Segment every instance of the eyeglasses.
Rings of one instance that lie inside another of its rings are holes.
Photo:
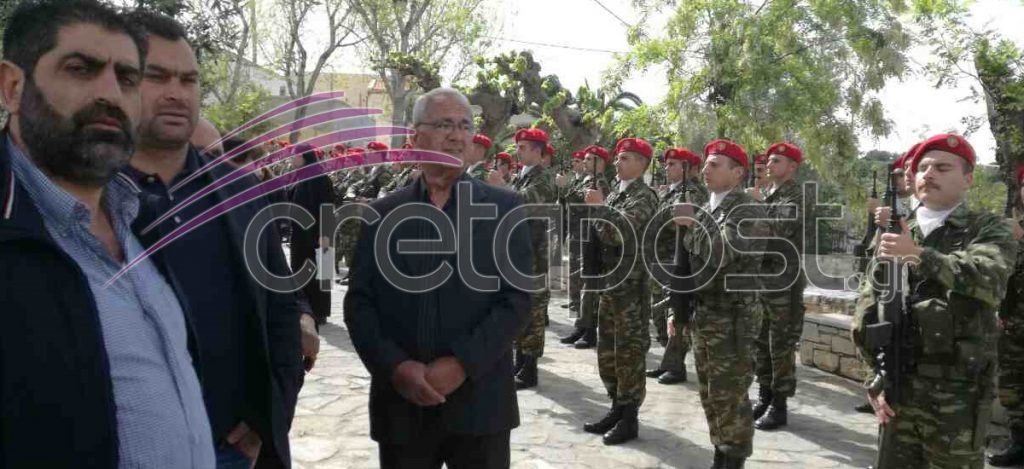
[[[436,130],[446,133],[450,133],[457,129],[464,132],[473,133],[475,132],[475,126],[473,123],[466,121],[462,121],[458,123],[448,119],[437,122],[422,122],[416,125],[423,125],[432,127]]]

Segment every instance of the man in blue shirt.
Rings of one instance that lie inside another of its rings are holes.
[[[134,186],[116,174],[131,156],[141,103],[139,90],[146,43],[118,14],[93,0],[42,0],[22,3],[13,13],[3,37],[3,61],[0,65],[0,96],[11,117],[0,139],[0,306],[0,467],[210,467],[215,463],[209,425],[190,351],[190,325],[172,279],[162,276],[155,261],[145,260],[123,273],[125,263],[140,256],[143,248],[129,228],[140,207]]]

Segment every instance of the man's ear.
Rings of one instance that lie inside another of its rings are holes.
[[[25,74],[22,68],[9,61],[5,60],[0,63],[0,101],[7,110],[12,114],[18,114],[25,81]]]

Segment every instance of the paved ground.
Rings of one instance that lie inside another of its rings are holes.
[[[540,363],[540,385],[537,389],[518,393],[522,425],[512,433],[512,467],[523,468],[709,468],[712,451],[695,383],[666,386],[649,379],[647,399],[641,410],[640,439],[622,446],[608,447],[601,444],[600,437],[582,432],[582,422],[601,416],[609,404],[597,373],[594,350],[577,350],[560,345],[555,338],[571,329],[566,309],[557,307],[565,301],[555,296],[551,310],[551,325],[548,330],[546,352]],[[341,300],[345,290],[336,287],[333,298],[334,314],[322,329],[321,356],[302,390],[292,431],[292,454],[298,469],[327,468],[378,468],[376,446],[368,435],[367,395],[370,377],[355,354],[341,318]],[[797,397],[790,404],[789,426],[780,432],[756,432],[753,455],[746,466],[752,468],[865,468],[871,463],[875,444],[873,417],[851,411],[861,401],[855,383],[811,368],[800,367]],[[647,361],[655,365],[663,350],[655,341]],[[687,360],[691,381],[696,379],[691,358]]]

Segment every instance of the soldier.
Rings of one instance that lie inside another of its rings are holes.
[[[550,172],[542,166],[543,156],[548,139],[547,133],[541,129],[529,128],[517,131],[515,135],[516,151],[525,166],[519,174],[513,178],[511,185],[522,197],[525,204],[553,204],[556,200],[556,191],[553,177]],[[517,389],[527,389],[537,386],[537,361],[544,353],[544,336],[550,292],[545,285],[542,290],[531,294],[531,320],[521,337],[516,341],[515,358],[516,376],[515,381]],[[533,266],[535,274],[548,273],[548,244],[547,223],[542,220],[529,220],[534,259]],[[492,185],[497,183],[496,178],[489,178]]]
[[[1003,305],[999,312],[999,323],[1001,327],[998,348],[998,387],[997,392],[1000,403],[1006,411],[1007,423],[1010,432],[1009,445],[1001,451],[988,455],[989,465],[1000,467],[1017,466],[1024,464],[1024,250],[1021,241],[1024,231],[1019,221],[1011,212],[1010,223],[1014,238],[1018,243],[1018,250],[1014,270],[1009,280],[1007,292]],[[1017,201],[1024,200],[1024,165],[1017,167],[1016,178],[1021,198]]]
[[[508,184],[510,182],[512,173],[513,159],[509,153],[505,152],[499,152],[495,157],[495,163],[496,171],[492,171],[488,176],[488,182],[492,181],[492,179],[500,185]]]
[[[583,164],[586,153],[582,150],[572,153],[572,173],[568,175],[559,174],[554,178],[559,192],[559,201],[567,211],[570,193],[575,191],[586,175]],[[569,249],[570,253],[569,260],[570,278],[581,268],[580,246],[577,239],[576,243],[570,242]],[[572,282],[570,281],[569,303],[561,305],[562,309],[568,309],[573,313],[572,317],[578,317],[580,296],[578,288],[574,293]],[[568,338],[573,336],[574,332],[568,336],[560,338],[561,343],[570,344],[576,341],[579,337],[567,342]],[[566,235],[570,236],[571,222],[570,217],[566,216]]]
[[[772,239],[768,243],[768,252],[783,254],[763,257],[762,272],[767,276],[764,288],[757,294],[763,317],[755,351],[755,371],[759,388],[759,398],[753,409],[755,428],[763,430],[776,429],[787,424],[787,400],[794,395],[796,386],[795,349],[802,333],[804,313],[803,294],[806,283],[801,271],[801,258],[804,237],[803,222],[804,209],[802,188],[794,179],[802,161],[802,152],[795,144],[777,143],[768,148],[764,189],[754,192],[754,198],[760,201],[763,194]]]
[[[700,207],[708,201],[708,192],[699,181],[700,156],[685,148],[672,148],[665,152],[665,166],[668,185],[661,188],[659,192],[659,215],[652,224],[652,228],[659,228],[670,222],[671,214],[670,207],[686,202]],[[691,347],[690,335],[682,333],[683,327],[677,320],[672,329],[676,333],[671,333],[667,321],[676,319],[675,314],[670,318],[669,301],[661,285],[655,285],[652,291],[652,310],[653,322],[660,334],[665,334],[667,340],[663,357],[658,367],[647,371],[646,377],[657,378],[660,384],[675,384],[687,381],[686,371],[684,363],[686,355]],[[661,232],[654,249],[659,263],[669,262],[676,257],[677,236],[683,236],[686,228],[670,225],[677,228]]]
[[[996,215],[969,210],[965,201],[972,182],[975,154],[969,143],[959,135],[941,134],[924,141],[911,156],[910,170],[915,173],[915,192],[921,203],[911,221],[899,220],[903,232],[882,234],[876,256],[906,264],[907,326],[901,339],[905,345],[905,362],[893,364],[901,372],[897,384],[901,392],[894,403],[876,386],[871,387],[868,395],[880,424],[880,460],[890,464],[879,469],[920,467],[981,468],[994,391],[998,329],[995,313],[1004,295],[1017,247],[1008,223]],[[879,268],[862,280],[851,335],[863,359],[877,370],[877,351],[866,348],[865,327],[879,320],[878,292],[890,289],[878,283]],[[890,379],[878,374],[872,384]]]
[[[467,168],[466,171],[470,176],[483,181],[487,180],[488,169],[485,159],[486,152],[492,147],[492,142],[490,138],[483,134],[476,134],[473,138],[473,142],[469,149],[464,154],[465,163]]]
[[[585,247],[582,241],[577,220],[587,216],[587,210],[580,206],[584,204],[587,190],[596,185],[606,197],[611,189],[605,177],[605,166],[610,160],[609,152],[604,148],[593,144],[582,151],[584,155],[583,166],[586,173],[566,194],[566,202],[570,205],[569,218],[570,272],[569,293],[570,298],[576,305],[574,311],[578,314],[574,326],[574,331],[566,337],[560,338],[560,342],[567,345],[571,344],[578,349],[593,348],[597,343],[597,326],[598,294],[594,291],[583,293],[581,275],[584,271],[591,272],[601,271],[599,266],[584,265],[585,262],[595,262],[599,259],[588,259],[583,251]],[[588,224],[584,229],[593,230]]]
[[[418,174],[416,164],[412,162],[403,162],[404,156],[397,159],[400,160],[393,165],[392,171],[395,175],[390,182],[382,187],[382,196],[404,187],[412,182]],[[413,149],[411,143],[406,143],[401,146],[403,150]]]
[[[642,261],[640,241],[643,231],[657,210],[657,194],[641,180],[652,160],[652,147],[643,139],[627,138],[619,141],[615,148],[617,173],[620,181],[606,200],[600,189],[589,189],[586,193],[585,203],[594,206],[593,213],[607,221],[596,224],[596,232],[601,248],[602,258],[612,260],[621,258],[624,265],[631,266],[627,276],[617,285],[608,285],[600,294],[598,313],[598,364],[600,376],[612,401],[611,409],[600,421],[584,425],[584,430],[590,433],[603,434],[603,444],[612,445],[626,442],[638,437],[638,411],[645,397],[645,357],[650,345],[647,313],[640,303],[650,298],[644,296],[647,271]],[[614,216],[608,216],[610,211],[614,211]]]
[[[693,269],[698,270],[694,275],[695,294],[694,314],[690,325],[699,384],[699,393],[708,423],[711,441],[715,447],[713,468],[742,468],[747,457],[752,454],[753,422],[751,405],[747,393],[753,379],[752,348],[761,324],[760,311],[755,305],[756,280],[748,276],[760,271],[764,243],[758,238],[767,234],[767,229],[760,220],[765,218],[764,208],[741,188],[750,167],[744,148],[728,140],[714,140],[705,147],[703,174],[709,193],[709,200],[694,218],[675,217],[676,224],[695,227],[687,230],[684,240]]]

